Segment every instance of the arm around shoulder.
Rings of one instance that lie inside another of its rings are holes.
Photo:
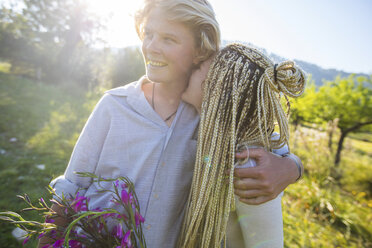
[[[258,205],[276,198],[287,186],[295,182],[299,176],[299,172],[295,162],[290,158],[286,157],[282,157],[266,151],[262,148],[253,148],[248,151],[244,151],[236,155],[237,158],[244,158],[248,156],[256,161],[257,166],[250,168],[235,169],[234,174],[238,179],[234,182],[235,190],[235,194],[239,196],[241,201],[250,204]]]

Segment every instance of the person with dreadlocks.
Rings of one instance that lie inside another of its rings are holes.
[[[194,137],[199,121],[199,116],[194,107],[180,100],[182,93],[187,87],[191,73],[201,63],[217,52],[220,46],[220,32],[213,8],[207,0],[145,0],[143,5],[135,14],[135,26],[142,43],[142,51],[145,62],[146,75],[135,82],[107,91],[98,102],[86,123],[75,146],[68,165],[64,174],[54,179],[51,184],[58,194],[73,195],[80,188],[80,195],[90,198],[90,209],[115,207],[110,193],[97,194],[98,185],[90,179],[78,177],[74,172],[89,172],[107,178],[116,178],[120,176],[126,176],[132,180],[135,185],[142,215],[145,219],[144,235],[149,248],[174,248],[180,232],[186,203],[191,184],[194,166],[196,143]],[[245,168],[234,172],[242,179],[241,183],[235,185],[244,202],[255,204],[260,204],[277,195],[290,184],[294,182],[298,174],[295,163],[289,158],[278,158],[262,150],[258,163],[264,170],[261,178],[253,183],[249,183],[255,172],[254,168]],[[44,236],[40,240],[39,248],[54,242],[53,238]],[[61,217],[54,222],[62,227],[69,223]],[[269,168],[279,168],[287,173],[279,175]],[[63,213],[62,209],[57,205],[53,205],[54,211]],[[275,186],[273,191],[265,185]],[[246,157],[243,152],[238,157]],[[251,157],[256,152],[251,151]]]
[[[220,51],[214,59],[202,64],[200,72],[209,70],[206,79],[202,82],[198,76],[192,76],[188,88],[183,95],[183,99],[196,107],[200,114],[196,160],[191,191],[189,197],[186,214],[179,243],[181,247],[221,247],[221,242],[231,247],[283,247],[283,239],[281,204],[281,195],[275,199],[264,204],[256,206],[252,206],[239,202],[238,198],[234,199],[234,169],[245,162],[236,160],[234,155],[237,150],[246,149],[253,147],[262,147],[268,151],[272,151],[288,144],[289,136],[287,117],[282,108],[279,96],[284,95],[288,102],[288,97],[298,97],[304,92],[305,76],[304,72],[291,61],[275,64],[261,52],[251,47],[240,44],[231,44]],[[237,240],[238,235],[234,226],[239,218],[242,240]],[[273,138],[276,127],[280,134]],[[225,171],[229,171],[226,180]],[[232,212],[236,207],[236,213]]]

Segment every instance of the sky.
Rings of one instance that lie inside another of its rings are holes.
[[[326,69],[334,68],[348,72],[372,74],[372,0],[210,0],[221,28],[222,39],[232,41],[240,41],[249,42],[285,58],[297,59],[316,64]],[[128,0],[90,0],[92,10],[101,14],[111,13],[111,18],[107,22],[108,29],[100,34],[107,41],[107,45],[117,48],[141,44],[137,36],[134,27],[132,14],[135,8],[139,6],[140,1]]]
[[[351,73],[364,73],[372,75],[372,0],[209,0],[215,11],[217,20],[220,25],[222,40],[248,42],[284,58],[301,60],[316,64],[326,69],[336,69]],[[99,33],[100,38],[106,41],[107,47],[121,48],[129,46],[139,46],[141,43],[135,31],[133,17],[133,13],[141,4],[141,0],[89,0],[90,11],[102,17],[107,28]]]

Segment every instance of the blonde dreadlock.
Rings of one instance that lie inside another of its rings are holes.
[[[204,85],[203,99],[198,137],[196,160],[192,185],[179,244],[183,247],[220,247],[225,238],[225,232],[231,205],[234,200],[233,193],[233,170],[235,162],[234,158],[237,147],[241,145],[254,146],[260,146],[270,150],[277,148],[288,142],[289,136],[287,118],[279,102],[280,93],[284,94],[288,102],[287,96],[298,97],[303,93],[305,81],[305,74],[293,62],[289,61],[274,65],[271,60],[256,49],[239,44],[231,44],[220,51],[213,61]],[[271,137],[275,124],[279,125],[280,139],[273,141]],[[231,168],[228,183],[224,182],[224,171]]]

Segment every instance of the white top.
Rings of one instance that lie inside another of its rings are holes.
[[[96,193],[97,185],[86,178],[80,178],[73,172],[90,172],[106,178],[116,178],[120,176],[128,176],[134,184],[139,201],[142,215],[145,219],[144,232],[148,248],[174,247],[180,230],[192,178],[196,151],[197,128],[199,117],[195,109],[189,104],[181,102],[170,128],[152,108],[146,99],[141,89],[142,80],[127,85],[107,91],[98,103],[89,118],[75,146],[69,163],[64,175],[57,178],[51,182],[57,193],[74,194],[78,188],[82,187],[87,189],[82,191],[90,200],[90,209],[110,207],[116,207],[110,201],[111,197],[110,193]]]

